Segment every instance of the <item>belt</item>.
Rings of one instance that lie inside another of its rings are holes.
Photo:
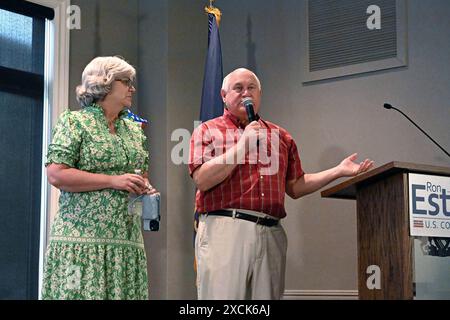
[[[270,227],[278,225],[279,221],[275,219],[259,217],[244,213],[243,212],[235,211],[235,215],[233,216],[233,211],[221,210],[215,210],[217,211],[212,211],[205,213],[208,215],[219,216],[234,217],[235,218],[253,222],[257,224]]]

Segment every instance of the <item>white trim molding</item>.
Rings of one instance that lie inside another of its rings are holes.
[[[358,290],[285,290],[283,296],[282,300],[358,300]]]
[[[70,5],[70,0],[27,0],[31,2],[54,9],[55,14],[54,19],[46,22],[44,89],[44,103],[43,134],[42,155],[43,153],[41,179],[41,208],[40,231],[39,274],[39,299],[41,299],[42,284],[45,253],[48,241],[50,221],[58,209],[58,203],[59,191],[48,184],[44,164],[46,155],[51,139],[51,130],[54,127],[59,116],[68,105],[69,69],[69,53],[70,31],[66,24],[67,9]]]

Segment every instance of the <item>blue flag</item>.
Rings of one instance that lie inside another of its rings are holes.
[[[209,27],[208,34],[208,49],[205,66],[202,94],[200,115],[200,119],[203,123],[208,120],[223,115],[223,102],[220,94],[223,77],[222,60],[221,47],[218,24],[214,14],[208,13],[208,23]]]
[[[215,14],[208,12],[208,49],[206,59],[203,83],[201,104],[200,119],[203,122],[223,115],[223,102],[220,94],[221,90],[223,77],[222,58],[221,47],[218,23]],[[195,211],[194,218],[194,243],[198,223],[199,215],[196,209]],[[207,9],[220,13],[220,11],[216,8],[211,8],[204,8]]]

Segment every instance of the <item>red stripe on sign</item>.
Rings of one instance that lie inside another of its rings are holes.
[[[423,221],[419,220],[413,220],[413,223],[414,227],[423,227],[424,225],[423,226]]]

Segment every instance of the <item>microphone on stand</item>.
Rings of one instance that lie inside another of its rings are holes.
[[[386,103],[384,103],[384,108],[387,109],[393,109],[397,111],[403,115],[405,117],[415,126],[423,133],[436,145],[448,156],[450,157],[450,154],[431,137],[421,128],[411,119],[404,113],[400,110],[390,104]]]

